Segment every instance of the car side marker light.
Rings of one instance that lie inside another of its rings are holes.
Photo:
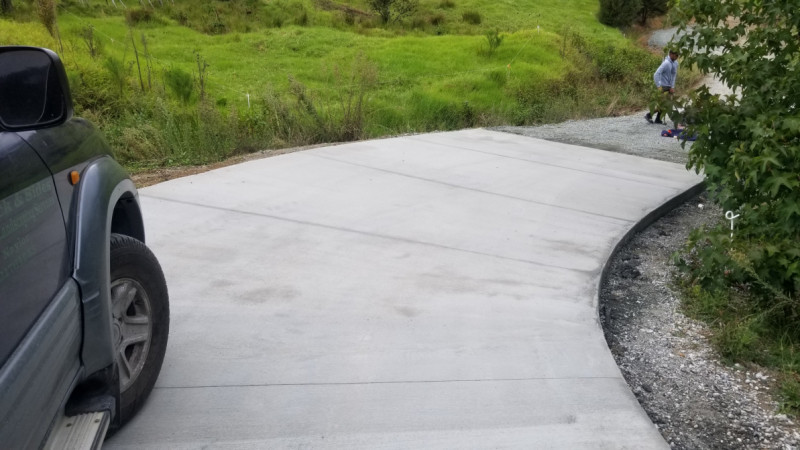
[[[80,181],[80,175],[78,171],[71,171],[69,175],[70,184],[75,185]]]

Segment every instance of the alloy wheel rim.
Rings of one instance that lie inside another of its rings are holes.
[[[114,281],[111,286],[112,318],[113,316],[112,331],[120,384],[120,391],[124,392],[132,385],[143,370],[149,352],[152,335],[152,308],[145,289],[135,279],[123,278]]]

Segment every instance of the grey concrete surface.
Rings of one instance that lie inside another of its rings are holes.
[[[681,165],[481,129],[351,143],[258,160],[141,189],[149,243],[164,267],[171,293],[172,325],[164,368],[152,396],[140,414],[104,446],[109,449],[264,448],[668,448],[632,395],[606,345],[597,315],[598,284],[604,264],[618,241],[645,215],[702,180]]]

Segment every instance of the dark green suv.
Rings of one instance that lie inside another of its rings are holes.
[[[121,166],[112,158],[103,138],[89,122],[74,117],[65,69],[56,54],[46,49],[26,47],[0,47],[0,447],[11,449],[42,448],[85,448],[100,445],[107,431],[121,426],[136,413],[153,387],[161,367],[167,344],[169,317],[167,286],[159,263],[146,246],[142,215],[135,186]]]

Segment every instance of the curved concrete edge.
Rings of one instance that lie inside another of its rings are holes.
[[[659,219],[691,199],[704,192],[706,188],[705,180],[669,200],[650,212],[640,220],[616,243],[603,267],[595,295],[595,304],[599,319],[599,308],[600,306],[599,297],[602,286],[606,283],[610,270],[610,262],[619,252],[634,236],[647,228]]]
[[[603,267],[601,275],[597,285],[594,299],[596,308],[598,325],[605,335],[605,329],[603,328],[600,316],[600,293],[603,287],[606,283],[610,274],[611,262],[618,254],[624,246],[628,244],[637,234],[646,229],[656,221],[706,190],[706,183],[704,181],[697,184],[667,201],[647,214],[632,227],[616,244],[609,255]],[[649,420],[652,422],[640,402],[639,404],[643,415],[647,416]],[[627,381],[622,375],[620,370],[620,375],[627,385]],[[631,395],[638,400],[631,390]]]

